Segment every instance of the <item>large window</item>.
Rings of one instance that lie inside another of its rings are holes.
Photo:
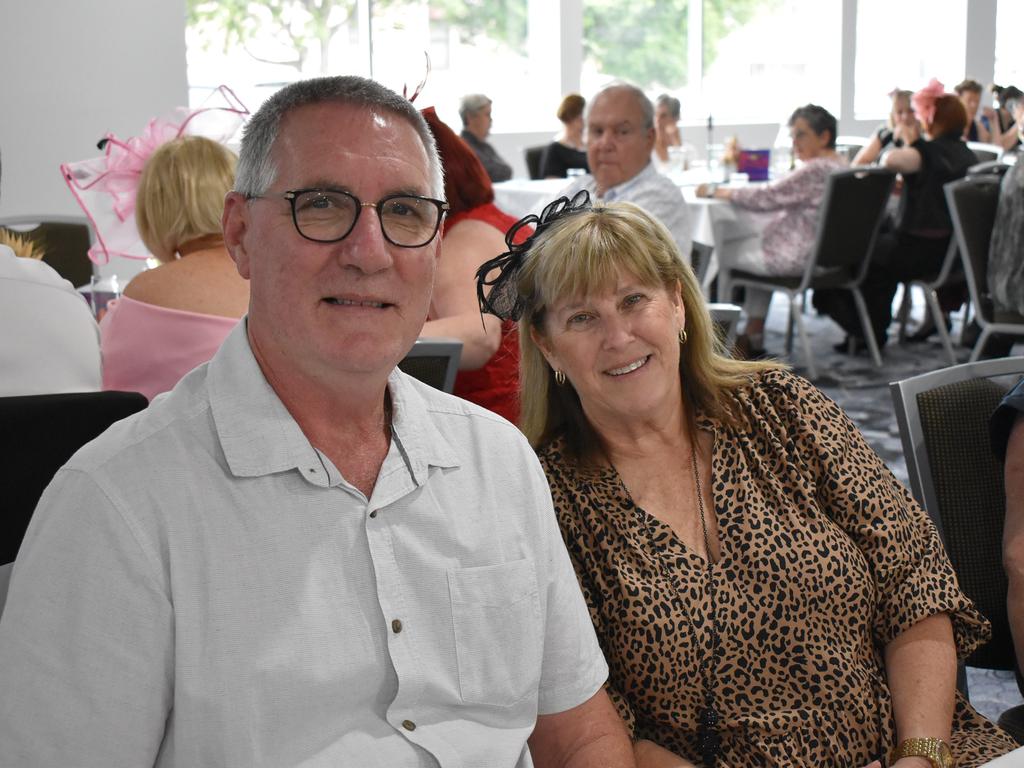
[[[999,0],[997,8],[997,19],[994,76],[995,83],[1005,86],[1011,84],[1024,89],[1024,54],[1020,43],[1021,34],[1024,29],[1024,3],[1019,0]]]
[[[615,78],[631,80],[652,94],[666,91],[681,98],[684,124],[703,124],[710,114],[716,123],[771,123],[784,119],[795,107],[812,101],[837,111],[841,47],[841,3],[816,0],[584,0],[584,62],[581,91],[591,93]],[[787,45],[797,35],[800,45]]]
[[[302,77],[344,73],[370,75],[396,90],[414,87],[423,78],[427,53],[433,68],[418,104],[436,106],[443,119],[458,128],[457,102],[465,93],[484,92],[494,100],[495,133],[553,132],[559,127],[552,113],[565,90],[578,90],[588,96],[615,78],[633,81],[653,96],[665,91],[682,99],[684,126],[704,125],[709,115],[720,125],[781,123],[796,106],[814,101],[844,119],[878,120],[888,112],[887,94],[895,87],[917,89],[936,76],[950,88],[964,77],[968,0],[857,0],[854,72],[854,114],[839,115],[843,41],[842,0],[230,0],[186,0],[189,11],[187,48],[191,104],[198,104],[220,83],[229,84],[252,110],[283,84]],[[1013,33],[1024,25],[1024,1],[999,0],[995,81],[1024,85],[1024,61]]]
[[[895,88],[916,90],[924,86],[932,77],[936,77],[950,90],[965,77],[967,0],[858,0],[855,76],[856,87],[854,108],[857,119],[877,119],[889,114],[890,104],[887,94]]]
[[[463,94],[481,92],[494,99],[495,132],[523,131],[554,121],[553,114],[559,98],[559,42],[544,22],[550,18],[550,3],[542,0],[500,0],[488,2],[465,0],[268,0],[225,3],[212,0],[189,0],[188,62],[191,102],[197,105],[216,84],[228,83],[251,110],[282,85],[300,78],[326,74],[357,74],[371,76],[395,90],[412,92],[425,75],[428,58],[432,69],[417,104],[436,107],[442,118],[459,130],[458,103]]]
[[[763,2],[704,3],[704,52],[705,68],[699,104],[704,115],[712,115],[716,123],[771,123],[785,121],[794,108],[809,103],[817,103],[837,115],[839,110],[839,88],[841,65],[841,3],[818,0],[775,0]]]

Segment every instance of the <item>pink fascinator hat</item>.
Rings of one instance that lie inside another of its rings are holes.
[[[944,85],[933,77],[926,86],[912,95],[911,100],[912,107],[919,121],[926,125],[932,125],[936,108],[936,100],[945,94]]]
[[[201,136],[223,143],[236,134],[249,112],[229,87],[219,86],[202,106],[196,109],[180,107],[168,115],[151,120],[140,135],[122,141],[110,132],[98,143],[105,152],[98,158],[61,164],[60,169],[70,190],[90,221],[96,234],[96,242],[88,252],[93,263],[104,264],[113,256],[146,260],[150,254],[142,241],[135,224],[135,203],[138,184],[146,162],[156,149],[165,143],[185,135]]]

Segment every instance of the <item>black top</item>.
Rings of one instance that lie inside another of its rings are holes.
[[[916,173],[904,175],[903,191],[895,217],[895,228],[898,232],[925,237],[936,237],[948,236],[953,229],[943,190],[943,185],[966,175],[967,169],[977,162],[975,155],[959,137],[944,136],[928,141],[919,138],[911,146],[921,154],[922,168]]]
[[[567,178],[567,170],[573,168],[580,168],[589,174],[589,169],[586,152],[572,148],[558,142],[553,142],[544,149],[541,161],[541,178],[554,177]]]
[[[512,176],[512,168],[497,152],[488,142],[480,140],[468,130],[463,130],[460,135],[479,158],[492,182],[500,182],[509,180]]]
[[[887,124],[883,124],[877,128],[875,134],[881,145],[881,149],[884,149],[891,144],[896,147],[901,147],[905,144],[902,139],[894,139],[894,134],[891,128]]]
[[[1001,460],[1005,460],[1006,449],[1010,434],[1018,414],[1024,411],[1024,379],[1020,380],[1017,384],[1004,398],[990,419],[990,433],[992,449],[995,454]]]

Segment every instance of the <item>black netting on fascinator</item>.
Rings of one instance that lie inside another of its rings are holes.
[[[505,241],[508,251],[484,263],[476,272],[478,301],[482,313],[489,313],[503,320],[519,320],[524,308],[524,302],[518,291],[518,277],[526,258],[539,237],[554,223],[591,208],[590,195],[586,190],[580,190],[573,198],[561,197],[547,204],[539,216],[532,214],[522,218],[510,227],[505,236]],[[534,228],[531,235],[521,237],[530,225]]]

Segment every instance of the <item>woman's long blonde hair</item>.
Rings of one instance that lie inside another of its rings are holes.
[[[567,217],[542,235],[529,252],[517,284],[525,306],[519,322],[521,364],[520,368],[521,428],[535,448],[563,434],[569,454],[580,461],[594,461],[601,453],[601,446],[580,405],[579,397],[570,385],[559,386],[539,347],[531,337],[531,329],[544,336],[546,311],[552,303],[566,297],[585,296],[613,285],[622,273],[633,275],[645,285],[663,287],[671,292],[679,285],[685,313],[686,343],[680,346],[680,368],[687,418],[692,421],[695,409],[731,423],[733,416],[725,405],[727,392],[748,383],[752,374],[780,366],[774,363],[737,361],[729,357],[712,321],[696,277],[663,224],[632,203],[612,203]]]

